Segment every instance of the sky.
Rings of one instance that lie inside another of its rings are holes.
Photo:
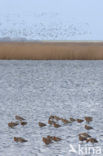
[[[13,14],[17,15],[20,14],[21,14],[23,19],[23,15],[25,18],[27,14],[54,14],[54,18],[56,22],[57,21],[57,19],[59,24],[59,20],[65,22],[69,22],[68,21],[73,19],[82,23],[88,23],[92,32],[95,33],[95,40],[97,35],[97,40],[102,40],[103,38],[103,16],[103,0],[84,0],[86,1],[80,0],[0,0],[0,16],[3,20],[3,16],[10,16]],[[59,19],[55,16],[56,13],[59,14]],[[48,18],[48,23],[52,22],[51,21],[51,20],[52,19]],[[45,20],[45,15],[44,17],[44,22]],[[4,22],[5,24],[5,20],[4,18]],[[7,25],[8,27],[8,22]],[[17,22],[19,22],[18,20]]]

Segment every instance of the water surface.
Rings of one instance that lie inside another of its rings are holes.
[[[0,156],[59,156],[75,156],[79,155],[74,153],[69,153],[70,147],[69,145],[72,144],[76,148],[78,148],[78,134],[82,132],[87,132],[84,128],[85,123],[79,124],[75,122],[70,125],[64,125],[61,123],[61,127],[57,129],[48,125],[43,128],[38,127],[38,122],[41,121],[47,123],[49,115],[57,115],[64,118],[69,119],[69,117],[80,118],[84,118],[84,116],[88,115],[93,117],[93,122],[90,123],[90,125],[95,128],[88,133],[97,139],[99,142],[96,146],[103,147],[103,69],[103,61],[0,61],[0,125]],[[27,120],[28,124],[23,127],[20,125],[11,130],[8,126],[8,122],[15,121],[15,115],[19,115],[23,117]],[[51,144],[47,147],[42,141],[42,136],[53,135],[63,138],[61,142]],[[28,142],[23,144],[14,142],[13,139],[14,136],[19,136],[24,138],[28,140]],[[82,146],[91,146],[93,145],[84,143],[83,142]]]

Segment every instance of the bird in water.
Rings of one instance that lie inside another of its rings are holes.
[[[41,127],[47,126],[46,125],[46,124],[41,122],[40,122],[37,124]]]
[[[54,141],[60,141],[61,139],[61,138],[54,136],[48,136],[46,137]]]
[[[79,123],[81,123],[85,120],[79,119],[77,119],[78,124]]]
[[[46,145],[49,145],[51,142],[52,144],[52,142],[51,138],[47,137],[48,138],[43,137],[42,140]]]
[[[80,133],[79,136],[84,136],[82,137],[90,138],[91,136],[89,134],[85,133]]]
[[[84,140],[85,142],[88,138],[92,137],[86,133],[80,133],[79,136],[79,140],[83,142]]]
[[[16,114],[15,119],[20,121],[25,120],[23,117],[17,115]]]
[[[17,122],[10,122],[9,124],[8,122],[8,126],[11,128],[15,128],[14,127],[20,124]]]
[[[70,118],[71,123],[72,122],[76,121],[74,118]]]
[[[89,130],[93,129],[91,126],[85,125],[85,129]]]
[[[53,136],[55,137],[52,137],[52,140],[56,141],[60,141],[62,139],[58,137]]]
[[[82,142],[87,140],[87,138],[83,136],[79,135],[79,140],[82,141]]]
[[[85,117],[86,122],[88,123],[92,121],[93,119],[94,118],[87,116],[89,117]]]
[[[48,134],[47,138],[52,140],[53,136],[49,136]]]
[[[98,143],[98,141],[94,138],[89,138],[85,141],[89,142],[93,143],[91,144]]]
[[[24,143],[22,142],[26,142],[28,141],[21,137],[14,137],[14,141],[17,142]]]
[[[54,116],[54,119],[58,121],[58,120],[62,119],[60,117],[56,116]]]
[[[55,128],[58,128],[62,126],[56,123],[53,124]]]
[[[53,125],[55,122],[53,120],[49,119],[48,122],[49,125]]]
[[[52,115],[48,118],[51,120],[52,119],[53,121],[54,117],[53,115]]]
[[[71,123],[71,121],[61,118],[62,122],[65,124]]]
[[[27,122],[21,121],[21,125],[23,126],[27,125]]]

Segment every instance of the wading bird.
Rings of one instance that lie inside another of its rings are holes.
[[[17,115],[16,114],[15,119],[20,121],[25,120],[23,117]]]
[[[88,123],[92,121],[94,119],[91,117],[85,117],[86,122]]]
[[[47,125],[44,123],[38,122],[40,123],[38,123],[40,127],[43,127]]]
[[[15,128],[14,127],[20,124],[17,122],[10,122],[9,124],[8,122],[8,126],[11,128]]]
[[[85,125],[85,129],[89,130],[93,129],[91,126]]]
[[[19,137],[14,137],[14,141],[17,142],[24,143],[22,142],[26,142],[28,141],[23,138]]]

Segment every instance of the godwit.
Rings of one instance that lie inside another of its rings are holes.
[[[79,119],[77,119],[78,124],[79,123],[81,123],[85,120]]]
[[[42,140],[46,145],[48,145],[52,142],[50,138],[47,138],[43,137]]]
[[[49,119],[48,122],[48,124],[53,125],[55,122]]]
[[[70,118],[71,123],[72,122],[76,121],[74,118]]]
[[[88,137],[87,142],[91,142],[92,144],[97,143],[99,142],[94,138],[89,138]]]
[[[26,120],[22,117],[17,115],[15,116],[16,120],[23,121],[21,120]]]
[[[14,127],[20,124],[17,122],[10,122],[9,124],[8,122],[8,126],[11,128],[15,128]]]
[[[71,123],[71,121],[61,118],[62,122],[65,124]]]
[[[27,125],[27,122],[25,122],[21,121],[21,125],[23,126]]]
[[[82,142],[87,140],[87,138],[83,136],[79,135],[79,140],[82,141]]]
[[[44,123],[38,122],[40,123],[38,123],[40,127],[43,127],[47,125]]]
[[[85,129],[89,130],[93,129],[91,126],[85,125]]]
[[[86,122],[88,123],[92,121],[94,119],[91,117],[85,117]]]
[[[60,117],[56,116],[54,116],[54,119],[58,121],[58,120],[62,119]]]
[[[61,127],[61,125],[54,123],[54,127],[57,128]]]
[[[55,137],[52,137],[52,140],[56,141],[60,141],[62,139],[58,137],[53,136]]]
[[[85,133],[81,133],[78,135],[86,138],[92,137],[88,134],[86,133]]]
[[[14,141],[17,142],[24,143],[22,142],[26,142],[28,141],[23,138],[19,137],[14,137]]]

